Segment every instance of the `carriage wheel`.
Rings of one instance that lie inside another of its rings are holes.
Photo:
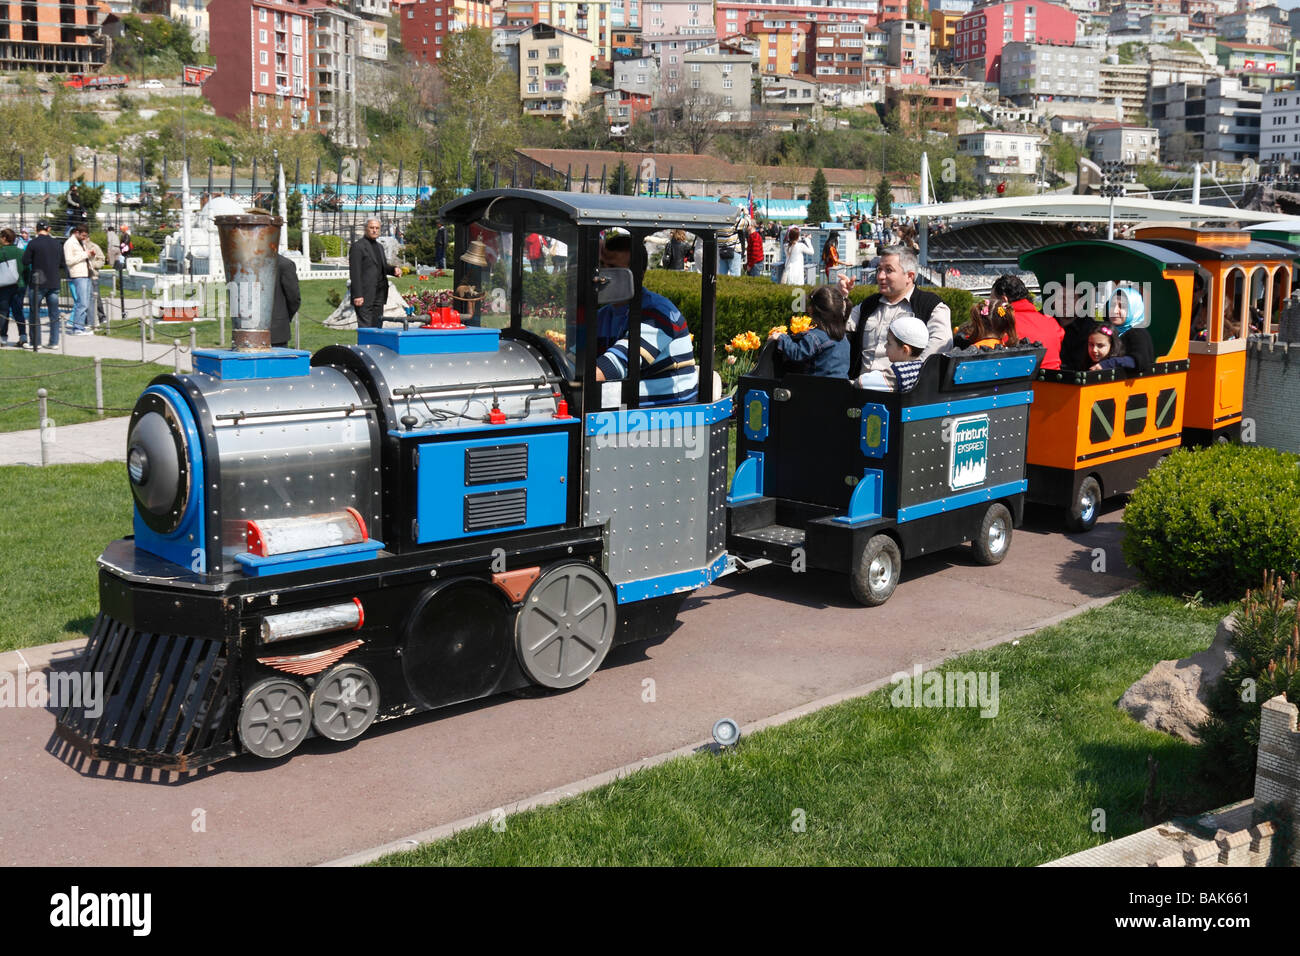
[[[878,534],[868,540],[860,555],[855,560],[850,573],[851,592],[856,600],[867,606],[879,606],[887,601],[895,589],[901,573],[902,559],[898,544],[888,535]]]
[[[983,565],[995,565],[1001,562],[1008,552],[1013,532],[1013,521],[1010,511],[1002,503],[992,503],[985,512],[979,531],[971,543],[977,562]]]
[[[322,676],[312,693],[310,701],[313,726],[319,734],[331,740],[348,741],[360,736],[372,723],[379,709],[379,693],[376,679],[366,668],[350,664],[339,664]]]
[[[617,619],[617,606],[613,589],[601,574],[586,564],[569,563],[550,568],[531,587],[517,618],[515,642],[520,665],[529,678],[539,685],[557,689],[573,687],[583,682],[599,667],[611,646]]]
[[[1095,525],[1102,498],[1101,488],[1095,478],[1089,476],[1083,480],[1072,504],[1067,512],[1066,525],[1068,530],[1074,532],[1087,532]]]
[[[270,759],[288,755],[305,739],[311,726],[307,695],[299,685],[289,680],[270,678],[262,681],[253,686],[245,696],[239,717],[239,734],[245,748],[257,756]]]

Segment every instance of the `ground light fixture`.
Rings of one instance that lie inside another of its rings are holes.
[[[722,718],[715,723],[712,729],[712,735],[714,740],[719,746],[724,748],[734,746],[740,738],[740,731],[736,722],[729,718]]]

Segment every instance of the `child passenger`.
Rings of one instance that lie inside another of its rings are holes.
[[[1095,323],[1088,337],[1087,347],[1091,370],[1100,370],[1121,367],[1130,368],[1134,367],[1134,359],[1123,354],[1123,344],[1118,341],[1113,327],[1107,323]]]
[[[777,333],[775,328],[769,337],[776,340],[777,348],[788,362],[799,363],[801,367],[789,369],[819,376],[848,378],[850,359],[849,341],[846,335],[848,302],[837,286],[823,285],[815,289],[810,298],[810,312],[813,325],[806,332],[792,334]]]
[[[915,385],[919,377],[922,361],[916,357],[926,348],[930,334],[925,323],[915,316],[903,316],[893,321],[887,330],[886,354],[891,364],[887,369],[869,371],[861,375],[856,384],[862,388],[882,390],[907,391]]]

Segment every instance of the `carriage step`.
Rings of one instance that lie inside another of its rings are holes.
[[[740,532],[733,532],[729,537],[729,549],[745,556],[766,558],[774,562],[788,565],[794,562],[796,549],[802,549],[805,541],[805,533],[803,529],[777,524],[773,524]]]

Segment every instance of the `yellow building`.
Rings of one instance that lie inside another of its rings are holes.
[[[590,74],[593,47],[588,39],[545,24],[538,24],[524,29],[518,33],[520,75],[519,80],[520,98],[526,114],[562,120],[566,126],[581,114],[591,94]]]
[[[931,11],[931,50],[952,49],[954,45],[956,29],[964,14],[939,10]]]
[[[799,61],[805,40],[805,32],[798,25],[789,25],[779,28],[765,26],[762,20],[751,20],[746,25],[746,35],[757,43],[757,56],[756,67],[760,76],[790,76],[798,72]]]

